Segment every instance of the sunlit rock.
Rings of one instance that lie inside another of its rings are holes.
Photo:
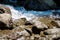
[[[60,28],[55,28],[53,29],[49,29],[44,32],[46,32],[50,34],[60,34]]]
[[[6,29],[10,29],[8,28],[12,27],[12,17],[10,9],[6,6],[1,4],[0,5],[0,27],[2,30]]]
[[[56,21],[58,25],[59,29],[60,27],[60,20]]]
[[[53,0],[36,0],[38,1],[34,0],[28,0],[30,1],[27,0],[23,2],[25,3],[24,6],[22,2],[22,5],[28,10],[39,10],[37,11],[41,10],[39,11],[44,10],[52,9],[56,8],[56,5]]]
[[[42,17],[44,18],[40,18],[40,21],[44,23],[46,25],[47,25],[48,28],[52,28],[60,26],[57,24],[57,21],[56,23],[54,18],[46,17]]]
[[[13,26],[16,27],[22,25],[24,25],[26,22],[27,21],[26,18],[19,18],[21,19],[17,19],[13,21]]]

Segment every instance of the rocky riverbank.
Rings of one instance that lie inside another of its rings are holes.
[[[1,10],[0,10],[0,16],[2,17],[0,18],[1,20],[0,21],[2,21],[0,22],[0,40],[59,40],[60,39],[60,18],[58,18],[57,17],[56,18],[52,16],[34,16],[34,18],[32,18],[31,20],[27,20],[27,18],[26,17],[22,17],[18,19],[12,20],[13,18],[12,18],[12,15],[9,8],[7,6],[5,7],[5,6],[0,5],[0,8]],[[4,26],[3,26],[4,23]],[[4,22],[2,23],[2,22]],[[3,9],[3,10],[2,9]],[[6,19],[6,20],[5,20]],[[2,24],[2,25],[1,25]]]

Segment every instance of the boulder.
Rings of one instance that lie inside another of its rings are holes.
[[[9,29],[11,26],[12,28],[12,17],[10,9],[6,6],[1,4],[0,5],[0,29],[6,29],[4,28]]]
[[[13,27],[17,27],[21,25],[24,25],[26,22],[27,21],[26,18],[19,18],[21,19],[17,19],[13,21]]]

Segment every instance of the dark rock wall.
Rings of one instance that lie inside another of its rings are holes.
[[[59,8],[60,6],[60,0],[53,0],[56,4]]]
[[[6,4],[4,3],[9,4],[13,4],[15,6],[22,6],[26,8],[28,10],[39,10],[39,11],[43,10],[56,9],[60,9],[60,0],[1,0],[0,3],[2,3]]]

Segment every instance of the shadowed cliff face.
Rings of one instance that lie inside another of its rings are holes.
[[[53,1],[45,0],[39,0],[35,1],[37,0],[33,0],[31,1],[25,5],[25,7],[27,10],[31,9],[29,10],[33,9],[31,10],[37,10],[42,11],[40,10],[44,11],[42,10],[48,10],[56,8],[56,6],[54,2]]]
[[[60,2],[59,0],[19,0],[21,1],[17,0],[20,2],[17,3],[25,7],[26,10],[32,10],[41,11],[50,10],[59,9],[60,7],[59,8]]]
[[[60,8],[60,0],[53,0],[59,8]]]

